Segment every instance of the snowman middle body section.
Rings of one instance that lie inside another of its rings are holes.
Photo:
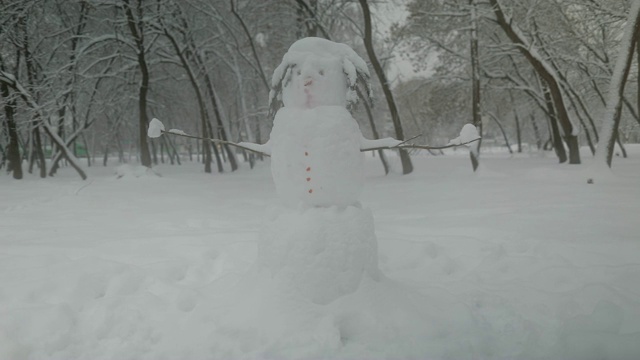
[[[364,158],[360,150],[361,133],[357,123],[344,106],[317,106],[309,109],[302,107],[285,107],[280,109],[276,115],[270,141],[272,154],[271,171],[278,195],[288,206],[295,206],[300,203],[310,206],[344,206],[357,204],[364,181]]]
[[[289,205],[303,204],[311,206],[344,206],[356,204],[362,189],[364,158],[360,150],[362,135],[357,123],[346,107],[350,93],[348,89],[349,80],[345,66],[346,62],[342,54],[353,50],[344,46],[321,39],[310,39],[295,42],[284,57],[283,63],[288,64],[282,91],[283,106],[276,114],[270,138],[272,161],[272,174],[279,196]]]

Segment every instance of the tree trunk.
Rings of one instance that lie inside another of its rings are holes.
[[[370,125],[374,139],[378,139],[380,138],[373,116],[370,105],[367,101],[363,101],[366,113],[369,120]],[[384,169],[385,175],[389,174],[389,168],[387,160],[383,149],[378,150],[380,159]],[[357,87],[356,90],[359,97],[364,99],[363,95],[362,95],[360,90]]]
[[[124,151],[120,137],[120,133],[118,131],[116,134],[116,141],[118,149],[118,153],[119,163],[126,163],[126,160],[124,155]]]
[[[616,142],[618,146],[620,149],[623,158],[627,158],[627,152],[624,146],[621,138],[622,136],[622,135],[619,130],[616,138]]]
[[[519,118],[517,111],[516,112],[514,108],[514,117],[516,125],[516,132],[518,148],[518,153],[522,153],[522,147],[521,128]]]
[[[531,113],[530,117],[533,129],[536,142],[537,150],[540,150],[542,147],[542,139],[541,137],[539,128],[537,123],[536,122],[535,117],[533,113]]]
[[[376,74],[381,84],[383,92],[385,96],[398,140],[404,140],[404,135],[399,113],[385,74],[378,60],[373,47],[371,16],[369,6],[366,0],[359,0],[363,12],[364,20],[364,44],[369,58]],[[413,166],[411,160],[407,151],[402,148],[399,152],[403,174],[410,174],[413,170]]]
[[[176,40],[165,26],[164,31],[166,36],[170,41],[179,60],[189,79],[197,100],[199,110],[203,141],[204,158],[205,172],[210,173],[212,172],[211,167],[211,150],[209,147],[209,143],[213,144],[208,138],[213,137],[213,132],[207,127],[208,120],[208,116],[201,92],[194,73],[186,59],[183,51]],[[220,165],[218,160],[218,167],[220,171]]]
[[[142,11],[142,0],[138,0],[136,9],[137,11],[137,23],[134,17],[129,0],[123,0],[125,4],[125,12],[127,19],[127,23],[135,42],[137,50],[137,58],[141,76],[141,81],[139,89],[139,99],[138,103],[139,111],[139,133],[140,161],[141,165],[151,168],[152,164],[150,151],[148,146],[147,135],[148,118],[147,111],[147,96],[149,85],[149,71],[145,56],[144,32],[143,27],[144,23]]]
[[[35,158],[37,159],[37,163],[39,168],[41,178],[46,178],[47,174],[46,162],[43,143],[39,125],[37,119],[33,119],[33,139],[34,143],[33,143],[35,154]]]
[[[46,160],[40,134],[39,125],[36,115],[32,120],[33,135],[31,144],[33,150],[35,150],[36,158],[32,154],[29,170],[31,174],[34,161],[37,157],[37,163],[39,167],[41,179],[46,177]],[[27,74],[27,78],[30,88],[33,88],[35,80],[35,68],[33,58],[29,48],[29,39],[27,29],[27,21],[25,17],[21,17],[19,21],[22,27],[24,32],[23,36],[22,51],[24,55]]]
[[[87,163],[88,167],[91,167],[92,164],[91,159],[91,155],[93,152],[94,156],[94,163],[95,161],[95,154],[92,150],[94,150],[93,146],[92,148],[91,151],[87,140],[85,135],[83,131],[81,134],[86,153]]]
[[[491,113],[488,113],[491,118],[495,121],[498,126],[501,133],[505,142],[505,144],[510,154],[513,154],[513,152],[506,133],[503,126],[495,114]]]
[[[584,120],[577,107],[575,102],[569,94],[568,95],[567,97],[570,101],[572,106],[573,106],[576,116],[579,120],[585,135],[588,144],[593,155],[594,153],[595,156],[595,147],[591,138],[591,136],[586,124]],[[589,113],[585,111],[586,117],[590,117]],[[574,95],[579,101],[579,98],[576,93]]]
[[[183,40],[188,44],[189,51],[188,54],[190,54],[203,75],[206,89],[209,96],[216,121],[219,131],[221,139],[225,141],[229,140],[228,132],[222,117],[221,110],[217,97],[216,91],[208,71],[203,60],[194,43],[193,38]],[[232,172],[233,171],[237,170],[238,166],[235,154],[227,143],[222,146],[226,153],[230,163]],[[183,28],[188,29],[188,22],[183,18],[181,20]],[[255,53],[256,60],[260,66],[258,55]],[[168,34],[168,30],[165,27],[165,34]],[[215,132],[211,132],[211,136],[215,136]],[[172,42],[175,42],[175,38],[172,37]],[[180,57],[185,55],[179,54]],[[178,47],[174,44],[174,48]],[[234,55],[234,57],[234,63],[236,60]],[[233,1],[231,5],[233,6]]]
[[[223,173],[225,171],[224,170],[220,156],[217,145],[213,142],[209,141],[209,143],[211,146],[217,167],[219,173]],[[210,134],[214,134],[212,125],[210,121],[207,121],[208,130]]]
[[[163,141],[165,142],[167,150],[168,155],[169,154],[171,161],[172,166],[174,163],[174,157],[179,166],[181,163],[180,157],[177,151],[175,146],[171,140],[171,139],[167,137],[163,137]]]
[[[634,1],[630,11],[624,35],[619,46],[620,49],[611,80],[606,112],[600,133],[601,135],[601,140],[598,145],[596,156],[600,161],[605,161],[608,166],[611,167],[613,154],[621,116],[622,102],[625,86],[631,67],[634,51],[637,45],[640,34],[640,1]]]
[[[7,162],[8,160],[7,170],[11,172],[14,179],[23,179],[22,159],[19,148],[17,129],[16,123],[14,117],[16,106],[16,100],[14,99],[9,100],[10,93],[9,92],[8,85],[4,83],[0,83],[0,91],[4,104],[6,129],[7,129],[9,137],[9,143],[7,147]]]
[[[569,164],[580,164],[580,159],[579,148],[576,135],[572,124],[569,118],[560,87],[558,77],[554,72],[552,67],[539,57],[535,50],[529,42],[512,23],[512,19],[506,17],[498,0],[489,0],[499,25],[512,42],[517,45],[517,49],[522,53],[532,66],[536,72],[547,84],[555,109],[556,116],[558,121],[562,127],[569,150]]]
[[[205,71],[205,83],[208,89],[217,125],[221,139],[228,142],[227,130],[225,126],[222,118],[222,114],[214,87],[207,73]],[[226,151],[226,153],[230,163],[232,172],[237,170],[238,166],[235,154],[232,150],[230,145],[224,143],[222,147],[224,150],[223,157]]]
[[[108,144],[106,144],[104,148],[103,161],[103,166],[105,167],[107,166],[109,150]]]
[[[551,130],[551,135],[553,147],[555,152],[559,159],[559,163],[563,163],[567,161],[567,156],[557,122],[555,108],[550,94],[547,86],[543,83],[542,85],[545,101],[547,105],[547,112],[549,115],[549,123]]]
[[[469,0],[469,4],[471,9],[470,59],[471,63],[472,77],[472,124],[478,129],[478,133],[482,135],[482,122],[480,110],[480,90],[479,67],[478,42],[477,33],[477,20],[475,0]],[[476,171],[479,166],[480,146],[481,146],[482,138],[477,143],[470,146],[470,158],[472,165],[473,171]]]
[[[9,86],[10,86],[19,93],[22,98],[35,112],[36,119],[38,120],[38,125],[42,126],[51,139],[69,162],[79,174],[84,181],[87,177],[86,175],[79,165],[78,161],[62,139],[58,136],[53,128],[47,122],[42,115],[39,105],[35,102],[31,96],[15,78],[15,77],[0,70],[0,83],[4,83]]]
[[[150,152],[152,156],[152,161],[153,165],[158,165],[157,147],[154,141],[149,141],[149,144],[151,148]]]

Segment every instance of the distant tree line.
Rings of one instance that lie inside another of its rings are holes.
[[[255,159],[251,155],[209,142],[183,141],[167,137],[149,141],[144,133],[150,118],[157,117],[169,125],[203,137],[234,141],[266,142],[271,124],[267,107],[271,73],[292,42],[304,36],[320,36],[347,43],[363,53],[363,4],[368,6],[367,1],[282,0],[256,1],[234,0],[95,0],[77,1],[55,0],[1,0],[0,5],[0,81],[2,101],[0,137],[1,166],[20,179],[24,171],[37,172],[43,177],[55,175],[62,163],[72,165],[81,177],[86,177],[79,159],[85,157],[88,166],[94,165],[97,154],[102,154],[102,163],[106,164],[112,154],[122,163],[133,158],[148,167],[161,162],[179,163],[184,154],[203,163],[207,173],[215,163],[218,172],[237,169],[239,154],[253,167]],[[377,116],[379,124],[387,119]]]
[[[234,141],[266,142],[272,124],[267,108],[271,74],[292,42],[306,36],[317,36],[346,43],[371,62],[374,91],[387,101],[362,102],[357,117],[366,136],[420,137],[418,143],[446,143],[464,123],[472,122],[482,129],[485,144],[495,141],[506,144],[510,151],[523,151],[524,147],[555,151],[560,162],[580,163],[579,146],[586,143],[594,154],[599,144],[608,143],[607,160],[610,165],[614,141],[624,157],[624,142],[640,142],[638,78],[637,0],[502,1],[498,0],[425,0],[397,1],[396,8],[405,3],[408,16],[388,37],[380,33],[380,19],[392,3],[361,0],[79,0],[0,0],[0,168],[19,179],[26,172],[53,177],[61,166],[71,166],[85,179],[84,167],[116,157],[119,162],[139,161],[145,167],[164,162],[201,161],[206,172],[236,170],[241,158],[253,167],[255,156],[210,142],[170,138],[148,139],[145,135],[148,121],[156,116],[171,128],[178,128],[202,137]],[[388,78],[388,68],[398,52],[404,52],[416,68],[432,68],[430,77],[399,81]],[[402,173],[412,172],[410,156],[400,153]],[[378,154],[386,173],[390,167],[381,149]],[[471,157],[476,168],[480,159]]]
[[[394,28],[395,41],[402,43],[408,56],[417,67],[435,63],[434,75],[426,81],[420,80],[405,83],[397,90],[407,102],[403,118],[415,118],[414,126],[425,126],[429,117],[439,124],[449,124],[457,117],[465,117],[485,126],[484,139],[497,138],[511,150],[522,151],[523,140],[540,149],[553,149],[561,163],[580,164],[580,145],[588,146],[594,155],[597,150],[605,153],[610,167],[613,150],[626,157],[624,142],[640,142],[640,94],[638,90],[638,55],[640,51],[637,0],[565,0],[561,1],[447,0],[413,0],[408,3],[409,16],[405,23]],[[416,103],[410,99],[421,99],[422,103]]]

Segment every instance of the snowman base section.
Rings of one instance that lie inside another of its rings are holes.
[[[373,217],[369,209],[364,209],[359,205],[341,207],[314,207],[303,209],[275,208],[271,210],[260,238],[257,266],[271,275],[273,279],[281,285],[294,290],[304,297],[317,304],[327,304],[342,296],[352,293],[358,289],[363,278],[367,276],[376,281],[380,276],[377,260],[377,241],[375,237]]]

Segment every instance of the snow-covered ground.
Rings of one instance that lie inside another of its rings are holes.
[[[222,175],[205,175],[200,164],[156,167],[161,177],[121,167],[119,179],[114,168],[89,167],[90,180],[80,181],[71,168],[64,168],[56,178],[15,181],[5,175],[0,176],[0,359],[180,359],[285,358],[554,359],[639,359],[640,353],[640,146],[629,147],[631,159],[615,159],[612,176],[602,172],[593,177],[589,165],[558,165],[552,156],[491,154],[484,156],[480,172],[472,175],[468,158],[462,151],[447,157],[414,156],[414,174],[383,176],[378,159],[366,158],[367,178],[361,201],[373,213],[379,246],[379,266],[385,276],[378,282],[365,278],[358,290],[326,305],[315,304],[273,287],[270,279],[252,271],[257,252],[260,230],[270,206],[278,201],[267,163]]]

